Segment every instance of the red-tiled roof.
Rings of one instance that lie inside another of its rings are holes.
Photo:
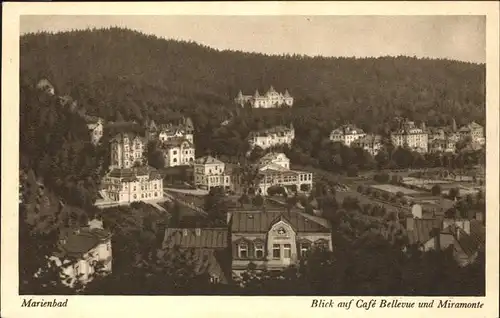
[[[174,245],[185,248],[208,248],[212,249],[221,248],[227,248],[227,243],[228,229],[222,228],[201,228],[197,230],[193,228],[166,228],[163,244],[165,246],[172,246]],[[196,231],[200,231],[197,236]]]
[[[289,224],[298,232],[311,232],[330,233],[329,229],[311,219],[305,217],[300,213],[293,211],[289,213],[285,211],[281,212],[273,211],[267,211],[265,212],[236,212],[232,213],[232,232],[244,232],[261,233],[268,232],[273,224],[274,224],[281,220]]]

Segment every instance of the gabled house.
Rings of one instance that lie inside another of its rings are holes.
[[[294,210],[286,211],[276,210],[274,211],[258,211],[232,212],[227,216],[231,227],[232,261],[232,270],[234,275],[238,275],[248,269],[251,263],[256,269],[281,270],[306,258],[308,252],[312,247],[321,245],[331,251],[332,247],[331,230],[327,224],[322,224],[300,212]]]
[[[195,271],[200,274],[205,273],[209,274],[210,278],[213,283],[228,283],[231,278],[230,273],[231,258],[228,248],[228,228],[166,228],[163,244],[163,248],[176,247],[192,252],[195,260]]]

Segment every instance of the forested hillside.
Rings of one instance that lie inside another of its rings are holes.
[[[292,56],[268,56],[260,54],[216,50],[196,44],[163,39],[120,28],[74,31],[55,34],[41,33],[21,36],[21,81],[32,83],[45,76],[54,85],[58,95],[70,95],[84,105],[89,113],[111,120],[121,117],[140,121],[150,118],[161,121],[182,113],[193,117],[202,146],[199,150],[206,151],[211,142],[211,132],[238,109],[232,101],[240,89],[249,95],[257,89],[263,94],[272,84],[279,91],[289,90],[295,99],[295,107],[279,114],[278,118],[259,125],[269,125],[274,121],[293,121],[299,139],[314,140],[318,134],[323,136],[335,125],[350,122],[370,132],[383,132],[395,116],[408,117],[417,122],[426,121],[427,126],[448,124],[453,116],[459,125],[472,121],[485,125],[485,66],[454,61],[393,57],[363,59]],[[258,126],[255,113],[242,112],[244,129],[237,133],[242,134]],[[227,138],[244,138],[238,135]]]

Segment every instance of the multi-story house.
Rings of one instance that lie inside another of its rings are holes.
[[[194,143],[194,126],[192,120],[189,118],[183,117],[181,120],[160,125],[157,125],[154,120],[150,121],[146,128],[146,133],[149,140],[153,139],[157,139],[161,141],[166,141],[175,138],[183,137],[192,143]]]
[[[230,166],[219,160],[211,156],[205,156],[196,159],[194,162],[194,182],[195,186],[204,189],[209,190],[214,187],[221,187],[227,190],[233,190],[235,185],[235,176]]]
[[[370,134],[355,140],[350,145],[361,148],[365,150],[373,156],[376,156],[378,153],[382,148],[382,137],[379,135],[374,135]]]
[[[284,94],[278,92],[271,86],[269,90],[263,95],[259,94],[258,90],[252,95],[243,95],[240,90],[234,102],[243,107],[244,105],[248,103],[254,108],[275,108],[284,106],[289,107],[293,106],[294,99],[289,93],[286,89]]]
[[[428,134],[426,130],[415,126],[414,122],[408,121],[403,124],[401,128],[396,131],[391,132],[391,140],[394,146],[399,147],[404,147],[422,153],[426,153],[428,150]]]
[[[331,229],[324,220],[293,210],[287,212],[279,210],[273,211],[259,211],[231,212],[228,217],[231,228],[232,256],[232,270],[234,275],[239,275],[250,267],[252,263],[255,270],[282,270],[289,266],[297,263],[306,257],[311,248],[315,246],[322,246],[331,251],[332,247]]]
[[[446,138],[440,139],[433,139],[429,144],[429,152],[436,153],[444,152],[448,152],[452,153],[456,151],[456,141],[450,138],[444,137]]]
[[[147,145],[147,139],[135,133],[118,133],[110,140],[111,150],[111,161],[110,168],[129,168],[144,164],[144,155]]]
[[[160,200],[163,198],[163,178],[157,170],[151,167],[143,166],[143,167],[115,169],[112,170],[104,177],[102,182],[103,190],[107,197],[112,201],[119,203],[129,203],[137,201]]]
[[[295,131],[291,123],[290,127],[282,126],[277,126],[272,128],[250,133],[248,140],[250,147],[253,148],[257,146],[263,149],[281,145],[291,145],[295,136]]]
[[[197,274],[209,274],[211,283],[228,283],[231,279],[231,256],[228,247],[229,243],[228,238],[228,228],[166,228],[165,233],[162,251],[167,251],[171,248],[176,247],[187,251],[191,251],[194,259],[194,269]]]
[[[330,140],[334,142],[340,142],[346,145],[346,146],[350,146],[352,142],[366,136],[366,133],[362,129],[358,128],[353,125],[347,124],[349,125],[344,125],[332,131],[330,135]]]
[[[282,167],[286,169],[290,169],[290,159],[283,153],[272,152],[265,154],[259,161],[259,167],[263,167],[267,166],[271,164],[275,164]]]
[[[162,152],[164,156],[165,162],[165,167],[172,167],[182,165],[191,165],[194,163],[195,155],[195,149],[193,143],[183,137],[176,137],[168,139],[160,144],[159,148]]]
[[[472,142],[482,145],[485,144],[484,127],[474,122],[471,123],[462,127],[459,129],[459,133],[462,138],[469,137],[471,138]]]
[[[313,174],[309,172],[292,170],[287,169],[275,164],[270,164],[260,168],[259,171],[258,191],[263,195],[267,195],[269,187],[278,186],[284,187],[287,191],[307,193],[311,191],[313,182]]]
[[[89,130],[91,142],[95,145],[97,145],[100,141],[103,136],[103,129],[104,131],[103,123],[103,119],[93,116],[84,116],[84,118],[87,124],[87,126]]]
[[[62,269],[61,279],[64,284],[72,288],[78,280],[82,284],[86,284],[92,280],[96,275],[105,275],[111,273],[112,269],[112,257],[111,234],[108,230],[104,229],[102,220],[98,219],[92,219],[87,227],[82,227],[74,229],[64,229],[60,231],[60,235],[58,243],[58,250],[49,260],[53,262]]]

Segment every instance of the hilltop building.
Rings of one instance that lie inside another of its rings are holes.
[[[286,169],[290,169],[290,160],[284,153],[270,152],[269,152],[259,159],[259,165],[260,167],[264,167],[273,164],[275,164],[281,167]]]
[[[146,150],[147,142],[146,138],[134,133],[121,132],[115,135],[110,141],[111,151],[111,161],[110,168],[131,168],[135,166],[139,166],[145,164],[144,155]]]
[[[340,142],[346,145],[346,146],[350,146],[352,142],[366,136],[366,133],[361,129],[353,125],[347,124],[349,125],[344,125],[332,131],[330,135],[330,140],[334,142]]]
[[[159,200],[163,198],[163,178],[157,170],[151,167],[145,166],[146,167],[126,168],[119,168],[111,170],[103,179],[102,184],[104,193],[112,202],[128,204],[137,201]]]
[[[87,124],[87,127],[89,130],[91,142],[95,145],[97,145],[100,141],[103,136],[104,128],[104,123],[103,119],[98,117],[93,116],[89,116],[85,115],[84,118]]]
[[[306,258],[310,249],[316,246],[321,246],[331,251],[332,247],[331,229],[325,220],[293,210],[288,212],[280,210],[267,211],[255,211],[233,212],[229,213],[228,218],[231,225],[232,265],[232,271],[234,275],[239,275],[251,266],[258,270],[282,270],[291,265],[296,264],[302,259]]]
[[[425,128],[424,124],[422,128],[418,128],[413,121],[405,121],[397,131],[391,132],[391,140],[394,146],[399,147],[404,147],[422,153],[426,153],[428,150],[428,134]]]
[[[246,104],[250,104],[252,108],[267,108],[288,107],[292,107],[294,100],[293,98],[286,89],[284,94],[278,92],[271,86],[269,90],[263,95],[259,94],[258,90],[252,95],[243,95],[240,90],[238,94],[235,99],[235,103],[236,103],[243,107]]]
[[[149,140],[157,139],[161,141],[167,141],[174,138],[179,138],[181,137],[187,139],[189,142],[194,143],[194,126],[192,120],[188,117],[182,117],[180,120],[169,122],[165,124],[157,125],[153,119],[147,124],[146,129],[146,135]]]
[[[248,141],[251,148],[253,148],[257,146],[263,149],[281,145],[291,145],[295,136],[295,131],[292,123],[290,127],[282,126],[278,126],[268,129],[261,130],[256,132],[251,132],[248,138]]]
[[[56,265],[62,268],[62,274],[68,277],[61,277],[63,283],[68,286],[73,287],[78,280],[81,284],[86,284],[92,280],[96,274],[103,275],[111,273],[112,269],[112,257],[111,234],[109,231],[103,228],[103,222],[99,219],[94,219],[89,222],[88,226],[71,229],[68,228],[61,230],[58,243],[58,251],[49,260],[54,261]],[[96,273],[96,268],[100,262],[99,273]]]

